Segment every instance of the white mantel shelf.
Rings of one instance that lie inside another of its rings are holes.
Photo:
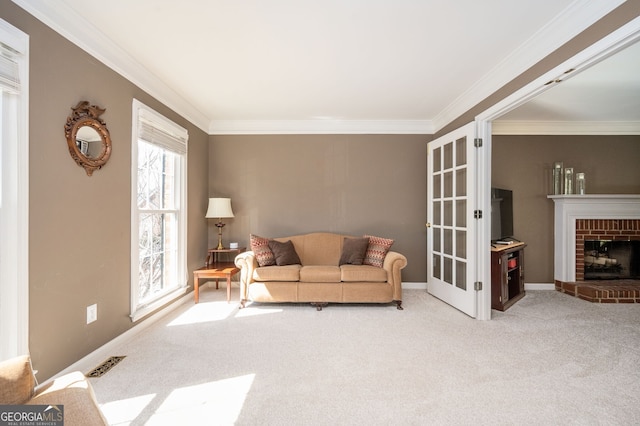
[[[575,248],[576,236],[576,219],[640,219],[640,194],[586,194],[584,195],[549,195],[548,198],[552,199],[555,205],[554,222],[554,279],[565,282],[575,282],[576,256]]]
[[[567,195],[559,194],[561,195],[548,195],[547,197],[554,200],[566,199],[567,200],[580,200],[584,201],[595,200],[640,200],[640,194],[589,194],[579,195],[575,194]]]

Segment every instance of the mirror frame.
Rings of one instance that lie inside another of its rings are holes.
[[[87,101],[80,101],[76,106],[71,108],[72,112],[68,117],[65,126],[65,134],[67,141],[69,151],[71,156],[78,165],[84,168],[88,176],[92,176],[93,172],[103,167],[107,162],[111,154],[112,146],[110,135],[105,122],[99,117],[107,110],[91,104]],[[102,149],[100,154],[96,157],[89,157],[82,153],[79,148],[76,141],[77,134],[79,129],[87,125],[97,131],[102,141]]]

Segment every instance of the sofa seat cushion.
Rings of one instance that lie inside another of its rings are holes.
[[[341,273],[341,281],[346,282],[387,282],[388,279],[386,270],[378,267],[367,265],[343,265],[340,267]]]
[[[307,266],[303,266],[300,271],[300,282],[329,283],[339,283],[341,280],[341,274],[339,266],[317,265],[311,265]]]
[[[253,275],[253,280],[258,282],[281,281],[293,282],[300,281],[300,273],[301,265],[297,264],[296,265],[274,266],[259,267],[254,270]]]

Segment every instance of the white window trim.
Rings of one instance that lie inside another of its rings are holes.
[[[187,130],[157,112],[136,99],[133,99],[132,110],[132,123],[131,200],[131,277],[130,281],[131,293],[131,321],[136,322],[156,310],[182,296],[188,290],[187,257],[186,245],[187,229],[187,146],[188,135]],[[178,276],[183,277],[177,288],[170,290],[164,295],[148,304],[140,306],[138,302],[139,254],[138,230],[139,224],[139,216],[137,206],[137,193],[138,139],[139,131],[138,127],[141,120],[152,121],[155,126],[184,140],[184,152],[178,184],[180,188],[180,198],[179,203],[181,207],[178,219],[180,236],[179,245],[180,258]]]
[[[1,290],[9,299],[4,301],[10,306],[14,307],[10,318],[3,317],[3,322],[7,319],[11,337],[11,342],[1,342],[0,360],[15,356],[29,353],[29,199],[29,54],[29,36],[0,18],[0,42],[23,54],[18,60],[21,86],[20,99],[18,109],[18,144],[15,148],[16,152],[16,160],[13,171],[17,178],[15,188],[17,199],[16,232],[2,243],[14,250],[15,258],[11,260],[15,263],[17,279],[1,284],[15,286],[7,291]]]

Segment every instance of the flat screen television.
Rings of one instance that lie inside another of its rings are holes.
[[[491,188],[491,241],[508,240],[513,237],[513,196],[511,190],[496,188]]]

